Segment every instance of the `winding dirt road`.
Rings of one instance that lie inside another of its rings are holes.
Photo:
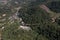
[[[50,16],[53,21],[51,22],[55,22],[55,19],[60,16],[60,13],[56,13],[50,10],[46,5],[42,4],[41,6],[40,4],[40,8],[41,8],[48,13],[49,13]]]

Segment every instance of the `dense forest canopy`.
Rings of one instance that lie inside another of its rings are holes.
[[[47,6],[53,11],[59,13],[60,11],[60,1],[54,1],[47,4]]]
[[[1,40],[60,40],[60,18],[56,18],[55,22],[52,22],[52,20],[50,16],[51,16],[51,15],[41,8],[40,9],[40,5],[44,4],[44,6],[46,2],[50,1],[51,0],[13,0],[9,1],[6,5],[1,5],[0,8],[0,15],[1,13],[0,18],[0,27],[1,31],[0,29],[1,33],[0,31],[1,37],[0,35]],[[54,6],[53,9],[53,10],[51,9],[52,7],[50,8],[50,7],[51,5],[49,3],[45,5],[49,6],[48,7],[48,9],[49,7],[52,11],[55,10]],[[16,10],[19,9],[18,11]]]

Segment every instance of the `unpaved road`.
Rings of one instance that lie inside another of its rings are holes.
[[[51,22],[55,22],[55,19],[60,16],[60,13],[56,13],[50,10],[46,5],[42,4],[41,6],[40,4],[40,8],[41,8],[48,13],[49,13],[50,16],[53,21]]]

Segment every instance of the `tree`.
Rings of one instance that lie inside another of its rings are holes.
[[[39,7],[39,2],[38,5],[34,5],[36,4],[34,2],[33,5],[34,3],[33,7],[32,5],[23,5],[21,9],[18,11],[18,15],[16,15],[20,18],[22,18],[22,19],[25,23],[26,24],[30,24],[28,26],[33,30],[27,31],[22,29],[18,29],[20,25],[21,24],[17,21],[19,20],[14,20],[14,23],[12,24],[8,24],[8,23],[4,26],[6,26],[4,30],[2,32],[2,39],[5,40],[57,40],[58,39],[59,40],[60,38],[59,39],[60,31],[59,25],[56,24],[58,23],[52,23],[51,19],[48,13],[43,10]]]

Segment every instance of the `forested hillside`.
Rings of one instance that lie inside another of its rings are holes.
[[[1,2],[0,3],[1,3],[0,6],[0,40],[60,40],[60,11],[59,13],[60,9],[59,6],[60,2],[59,4],[60,1],[58,0],[52,0],[54,1],[50,0],[7,0],[4,2],[3,2],[4,0]],[[3,3],[7,2],[6,4]]]

